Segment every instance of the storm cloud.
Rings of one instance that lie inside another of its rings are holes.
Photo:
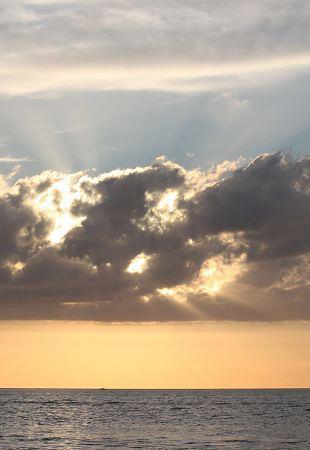
[[[68,174],[48,171],[32,177],[20,179],[13,185],[3,179],[0,201],[0,319],[35,319],[125,321],[176,321],[211,320],[264,321],[310,319],[309,285],[310,217],[310,159],[306,157],[298,160],[282,152],[262,155],[246,164],[240,161],[226,162],[208,171],[186,169],[160,156],[151,166],[115,171],[99,175],[83,172]]]

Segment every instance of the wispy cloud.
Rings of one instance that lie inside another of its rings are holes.
[[[262,82],[261,73],[265,73],[264,81],[310,67],[309,45],[310,41],[310,4],[305,0],[282,0],[280,13],[274,14],[276,2],[272,0],[262,0],[258,2],[245,2],[241,0],[228,0],[224,2],[177,0],[160,0],[153,4],[136,0],[120,1],[109,0],[102,2],[95,0],[70,2],[66,1],[25,1],[19,0],[12,5],[7,2],[2,6],[0,14],[0,29],[2,70],[0,77],[2,92],[16,93],[66,89],[156,89],[176,91],[193,91],[223,89],[248,81]]]
[[[15,157],[8,155],[4,156],[0,156],[0,163],[11,163],[28,162],[32,162],[36,161],[27,157]]]

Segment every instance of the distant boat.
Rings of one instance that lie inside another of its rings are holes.
[[[103,387],[98,390],[105,390],[107,389]]]

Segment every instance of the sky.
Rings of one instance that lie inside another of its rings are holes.
[[[6,371],[0,374],[0,386],[39,386],[180,387],[243,387],[310,386],[310,374],[305,345],[309,341],[310,157],[309,147],[310,5],[306,0],[215,1],[185,0],[65,0],[0,0],[0,207],[0,314],[1,358],[7,361]]]

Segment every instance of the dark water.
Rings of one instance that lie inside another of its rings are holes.
[[[310,390],[206,390],[202,391],[178,390],[174,391],[156,390],[105,390],[0,390],[0,449],[57,449],[114,448],[167,449],[171,448],[186,449],[285,449],[310,450]]]

